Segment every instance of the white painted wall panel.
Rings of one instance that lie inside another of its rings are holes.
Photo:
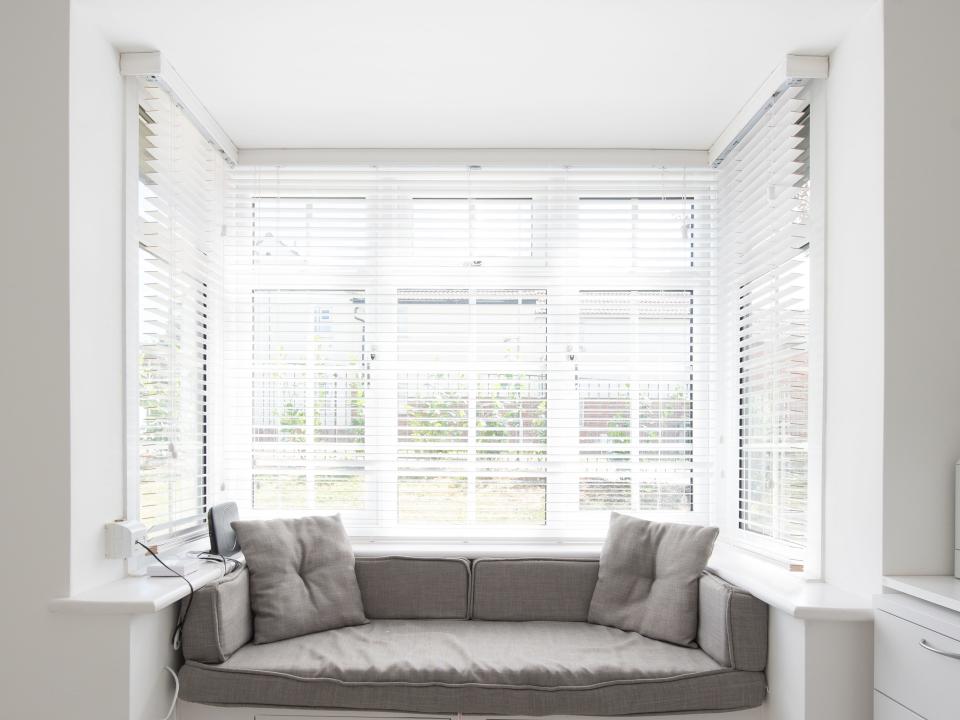
[[[70,464],[68,319],[68,0],[4,4],[0,22],[0,133],[4,171],[0,175],[0,204],[2,255],[0,262],[0,327],[4,328],[0,362],[0,454],[3,458],[0,540],[8,562],[0,625],[3,648],[0,675],[4,691],[3,716],[14,718],[56,718],[58,714],[48,678],[65,676],[70,671],[61,655],[49,651],[57,630],[46,609],[47,599],[67,592],[69,585],[69,474]],[[17,576],[15,591],[9,581],[11,572]]]
[[[885,0],[884,180],[885,184],[884,367],[884,422],[883,569],[885,574],[953,574],[953,468],[960,455],[960,235],[952,217],[960,188],[956,167],[960,166],[960,93],[957,89],[960,55],[957,50],[956,30],[960,25],[960,4],[952,0]]]
[[[74,2],[71,19],[70,48],[70,346],[71,497],[70,590],[74,594],[116,579],[124,573],[123,562],[105,560],[103,524],[123,516],[124,450],[123,401],[122,204],[122,88],[117,53],[96,25],[91,8]]]
[[[868,595],[879,591],[881,571],[881,511],[883,420],[883,266],[883,24],[882,3],[878,2],[844,39],[830,58],[830,75],[826,91],[827,175],[825,362],[824,513],[825,579],[847,590]]]

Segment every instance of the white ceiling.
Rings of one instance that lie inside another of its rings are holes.
[[[743,104],[786,53],[828,53],[874,0],[78,0],[94,10],[108,38],[121,50],[159,50],[164,54],[240,148],[271,147],[611,147],[707,149]]]

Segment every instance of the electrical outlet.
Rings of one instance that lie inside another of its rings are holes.
[[[146,526],[142,523],[134,521],[117,521],[106,524],[106,558],[111,559],[125,559],[133,556],[137,540],[142,541],[146,535]]]

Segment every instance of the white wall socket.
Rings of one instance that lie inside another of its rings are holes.
[[[106,558],[111,559],[124,559],[133,556],[137,540],[141,541],[145,538],[147,528],[143,523],[135,521],[117,521],[106,524]]]

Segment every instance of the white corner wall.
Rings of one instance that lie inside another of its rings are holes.
[[[883,475],[884,269],[883,8],[879,0],[855,25],[830,57],[830,77],[826,84],[827,198],[825,273],[825,292],[824,573],[827,581],[854,593],[869,595],[879,592],[882,572],[881,500]]]
[[[47,600],[69,590],[70,492],[68,241],[68,129],[69,0],[37,2],[4,4],[0,20],[0,93],[4,108],[0,115],[0,135],[3,141],[3,171],[0,175],[0,216],[3,220],[0,272],[0,325],[3,329],[3,348],[0,354],[0,452],[3,456],[0,543],[8,560],[0,630],[3,647],[2,682],[5,689],[2,716],[14,718],[57,718],[48,679],[70,673],[59,654],[50,650],[57,637],[47,610]]]
[[[124,443],[123,168],[123,81],[119,71],[119,53],[100,28],[95,7],[73,1],[70,22],[69,189],[70,461],[69,593],[74,594],[124,576],[123,562],[104,558],[104,524],[124,516]],[[176,608],[168,608],[165,612],[139,616],[109,616],[93,619],[80,615],[51,616],[68,642],[75,659],[67,686],[73,698],[71,717],[101,720],[155,720],[167,714],[174,685],[163,665],[177,666],[180,660],[169,645]],[[89,663],[90,650],[95,647],[97,663]]]
[[[121,561],[105,559],[103,524],[124,516],[123,323],[123,252],[122,155],[123,83],[119,73],[119,54],[105,38],[86,4],[72,3],[70,42],[69,208],[70,348],[71,499],[70,592],[74,594],[123,576],[124,568]]]
[[[123,514],[121,151],[122,89],[117,53],[93,21],[89,5],[65,0],[7,3],[0,15],[0,91],[6,112],[0,113],[0,137],[4,137],[4,172],[0,177],[0,212],[3,218],[3,258],[0,262],[0,319],[6,338],[0,358],[0,451],[4,456],[1,543],[18,562],[0,616],[3,645],[3,717],[88,720],[154,720],[167,713],[173,685],[162,665],[177,662],[168,644],[175,610],[142,617],[53,614],[48,601],[108,582],[124,574],[123,563],[104,559],[103,524]]]
[[[885,336],[884,348],[883,569],[885,574],[953,574],[953,466],[960,457],[960,234],[954,215],[960,190],[960,100],[957,31],[960,26],[960,3],[955,0],[885,0],[885,173],[884,243],[886,256],[884,280]]]

